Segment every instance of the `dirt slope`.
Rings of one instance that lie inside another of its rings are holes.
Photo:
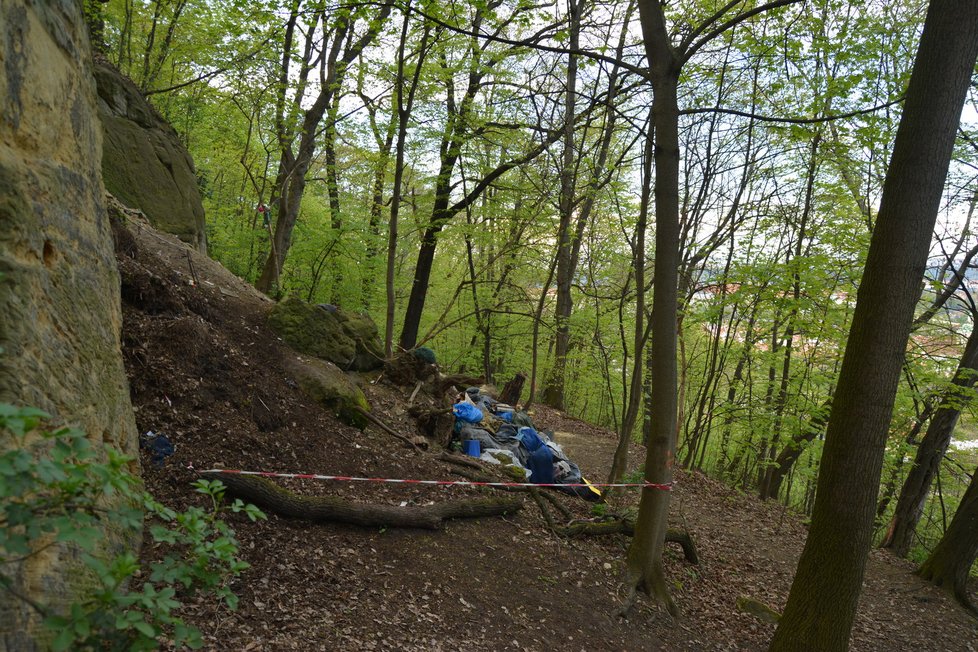
[[[764,650],[774,627],[736,610],[736,598],[746,595],[781,609],[806,531],[797,518],[776,505],[762,504],[702,476],[680,473],[673,501],[673,525],[686,527],[695,537],[701,560],[697,567],[684,562],[678,548],[669,550],[668,572],[684,615],[679,622],[645,599],[625,621],[615,614],[624,596],[620,579],[626,536],[565,540],[547,532],[537,506],[527,498],[523,511],[505,518],[449,522],[442,531],[370,530],[340,525],[315,525],[272,517],[258,524],[231,518],[250,568],[235,584],[241,607],[233,612],[205,600],[187,603],[183,615],[202,630],[210,650]],[[343,425],[300,393],[281,365],[291,353],[264,325],[270,302],[217,264],[135,219],[119,239],[125,317],[123,343],[139,431],[164,433],[176,444],[176,452],[159,468],[142,458],[147,488],[164,503],[179,508],[198,501],[189,486],[198,470],[218,466],[257,470],[400,478],[460,479],[434,452],[416,453],[373,426],[362,432]],[[863,651],[978,650],[977,624],[942,593],[914,578],[908,564],[874,552],[851,648]],[[601,479],[608,470],[614,443],[612,434],[542,408],[533,415],[539,427],[556,429],[560,442],[589,478]],[[293,491],[396,504],[418,504],[490,494],[492,490],[285,481]],[[406,435],[416,434],[404,408],[412,388],[393,387],[374,375],[360,379],[378,415]],[[558,499],[579,518],[592,517],[590,504],[561,495]],[[636,497],[632,493],[612,509],[624,509]]]

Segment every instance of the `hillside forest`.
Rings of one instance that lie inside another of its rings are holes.
[[[542,404],[618,433],[620,440],[608,481],[623,479],[631,441],[646,445],[645,480],[668,483],[677,464],[812,519],[807,545],[772,649],[788,650],[800,632],[824,644],[849,632],[866,554],[871,545],[909,559],[973,611],[966,588],[978,551],[978,414],[973,399],[978,378],[978,237],[978,86],[975,75],[978,11],[968,0],[814,0],[649,2],[645,0],[334,1],[328,0],[111,0],[87,3],[96,50],[131,79],[177,132],[193,157],[206,213],[207,254],[272,298],[294,297],[369,315],[379,327],[388,355],[427,346],[443,367],[501,385],[518,374],[526,375],[525,407]],[[645,491],[628,560],[633,587],[671,604],[658,558],[669,496]],[[828,587],[826,567],[851,580],[847,588]]]

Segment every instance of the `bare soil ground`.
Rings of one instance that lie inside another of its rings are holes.
[[[528,496],[521,512],[501,518],[449,522],[439,531],[368,529],[332,524],[314,524],[274,517],[254,525],[243,518],[229,517],[250,568],[233,584],[241,605],[233,612],[210,600],[187,600],[182,616],[202,630],[209,650],[765,650],[774,628],[735,607],[742,595],[782,609],[807,531],[798,516],[697,474],[680,472],[672,503],[672,526],[689,530],[699,550],[699,565],[686,563],[678,547],[668,546],[667,571],[683,615],[678,621],[644,598],[626,620],[616,615],[625,595],[621,579],[628,538],[623,535],[568,540],[549,533],[535,503]],[[264,320],[272,303],[218,265],[135,219],[118,238],[124,309],[123,344],[139,430],[166,434],[177,450],[160,468],[142,458],[145,485],[159,500],[177,509],[200,501],[190,486],[200,470],[213,467],[395,478],[460,479],[435,451],[416,452],[372,425],[362,432],[344,425],[300,393],[281,365],[294,354],[269,331]],[[875,550],[871,557],[851,646],[858,651],[978,651],[978,626],[946,594],[914,577],[910,564]],[[285,481],[292,491],[342,497],[351,501],[420,505],[493,493],[492,489]],[[541,407],[532,414],[536,425],[557,431],[558,440],[591,480],[601,480],[607,472],[615,442],[613,434]],[[394,387],[374,373],[359,378],[379,418],[408,436],[417,434],[405,406],[413,387]],[[559,493],[557,497],[579,519],[594,517],[591,504]],[[635,504],[637,495],[629,492],[608,508],[617,513]],[[631,454],[634,466],[645,453],[636,445]],[[146,544],[144,558],[160,553]]]

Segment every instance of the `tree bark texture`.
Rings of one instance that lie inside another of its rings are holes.
[[[783,616],[770,646],[773,652],[817,649],[826,652],[847,650],[870,545],[885,442],[911,324],[963,104],[978,55],[978,4],[972,0],[934,0],[929,6],[887,177],[856,306],[826,436],[811,526]]]
[[[323,522],[337,522],[367,527],[393,527],[438,529],[445,520],[457,518],[473,518],[511,514],[522,509],[522,500],[507,498],[480,499],[446,502],[428,506],[413,506],[401,507],[379,504],[359,504],[332,497],[297,495],[262,477],[231,474],[213,474],[224,483],[229,493],[280,516]]]

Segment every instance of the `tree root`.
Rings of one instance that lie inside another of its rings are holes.
[[[477,470],[482,470],[483,466],[473,457],[455,454],[445,451],[443,451],[439,454],[438,459],[452,464],[463,466]]]
[[[405,436],[397,432],[370,412],[364,409],[358,407],[355,408],[356,412],[362,415],[373,424],[388,434],[402,441],[408,445],[413,447],[418,453],[422,450],[415,443]]]
[[[558,533],[568,537],[587,535],[597,535],[624,534],[630,536],[634,535],[634,522],[627,520],[608,520],[610,521],[586,522],[572,523],[558,530]],[[672,529],[668,529],[664,540],[668,543],[677,543],[682,547],[685,559],[691,564],[698,565],[698,553],[694,542],[688,532]]]
[[[229,493],[280,516],[322,522],[338,522],[367,527],[394,527],[438,529],[445,520],[459,518],[475,518],[510,514],[520,510],[523,505],[522,500],[503,498],[445,502],[429,506],[398,507],[380,504],[359,504],[332,497],[297,495],[264,478],[232,474],[213,474],[224,483]]]
[[[640,592],[661,603],[667,610],[674,620],[678,620],[681,616],[681,611],[669,593],[661,563],[657,563],[651,570],[650,574],[637,576],[631,571],[627,584],[629,592],[618,612],[618,617],[627,618],[637,601],[638,593]]]
[[[537,487],[499,487],[509,491],[528,491],[538,506],[547,525],[555,534],[565,537],[623,534],[630,536],[634,535],[634,522],[627,519],[618,519],[605,521],[577,522],[562,526],[557,525],[547,505],[547,501],[562,514],[566,521],[570,521],[573,515],[552,493],[540,491]],[[686,561],[694,565],[699,565],[698,554],[693,538],[685,531],[668,529],[665,536],[665,542],[680,544]],[[483,468],[474,458],[444,452],[439,455],[440,460],[478,470]],[[461,469],[452,469],[455,473],[475,482],[491,482],[492,479],[484,475]]]

